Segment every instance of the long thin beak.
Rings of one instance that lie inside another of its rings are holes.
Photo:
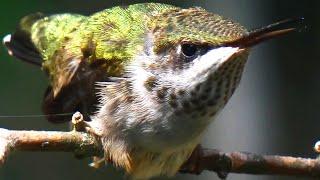
[[[287,33],[301,29],[301,28],[303,24],[304,18],[297,18],[293,19],[289,19],[277,22],[261,28],[255,29],[250,31],[245,35],[235,40],[226,43],[227,46],[244,48],[248,48],[265,41],[277,37],[287,34]]]

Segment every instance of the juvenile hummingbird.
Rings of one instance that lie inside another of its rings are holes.
[[[199,143],[204,131],[228,101],[239,83],[251,47],[265,40],[291,32],[302,19],[295,19],[283,21],[261,28],[249,31],[239,24],[198,7],[184,9],[174,6],[156,3],[145,3],[107,9],[89,16],[74,14],[60,14],[48,16],[38,13],[24,17],[14,33],[5,37],[3,41],[10,55],[39,66],[48,74],[50,85],[45,94],[43,106],[44,113],[49,115],[49,121],[62,122],[69,119],[50,115],[53,114],[79,111],[85,114],[89,126],[100,139],[104,149],[104,159],[123,169],[135,179],[146,179],[160,175],[174,176]]]

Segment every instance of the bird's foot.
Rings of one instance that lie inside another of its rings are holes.
[[[100,137],[102,135],[96,131],[91,125],[90,122],[85,121],[83,115],[79,112],[77,112],[73,114],[72,119],[72,131],[82,132],[86,132],[92,135]]]

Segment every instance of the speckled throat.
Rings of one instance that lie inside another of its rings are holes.
[[[178,115],[181,113],[191,115],[191,118],[195,119],[200,118],[212,118],[227,103],[229,99],[232,95],[237,87],[240,81],[241,77],[246,61],[248,57],[248,52],[247,52],[238,57],[235,57],[228,61],[224,63],[214,72],[205,78],[205,80],[192,88],[194,89],[185,89],[175,90],[174,88],[168,91],[166,95],[168,105],[169,105],[174,109],[174,113]],[[157,96],[162,93],[156,92]]]

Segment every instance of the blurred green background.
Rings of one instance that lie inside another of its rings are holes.
[[[235,0],[179,1],[153,1],[168,3],[183,7],[200,6],[206,9],[237,21],[249,28],[258,27],[279,20],[292,17],[306,17],[306,29],[299,33],[294,33],[265,43],[254,48],[246,67],[241,84],[231,100],[215,122],[211,124],[203,143],[205,147],[216,148],[226,151],[247,151],[266,154],[275,154],[308,157],[315,157],[316,155],[313,151],[313,145],[320,137],[319,129],[320,107],[320,52],[320,26],[319,1],[275,0]],[[10,156],[6,164],[0,168],[0,180],[21,180],[27,179],[38,180],[45,179],[50,180],[123,179],[123,173],[109,166],[96,170],[87,167],[90,159],[80,160],[75,159],[72,154],[64,153],[49,153],[17,152]],[[48,82],[44,74],[36,67],[19,61],[7,55],[6,50],[1,46],[0,51],[0,115],[42,114],[40,108],[43,94]],[[3,0],[0,7],[0,33],[1,37],[13,31],[20,18],[27,14],[40,11],[49,14],[67,12],[87,14],[117,5],[126,5],[138,2],[148,2],[146,1],[115,1],[111,2],[99,0],[61,0],[57,1],[49,0]],[[42,118],[0,118],[0,127],[12,129],[59,130],[66,130],[68,125],[52,125]],[[291,177],[240,175],[230,173],[229,180],[258,180],[277,179],[281,180],[298,179]],[[206,172],[199,176],[189,175],[177,175],[174,179],[218,179],[214,173]]]

